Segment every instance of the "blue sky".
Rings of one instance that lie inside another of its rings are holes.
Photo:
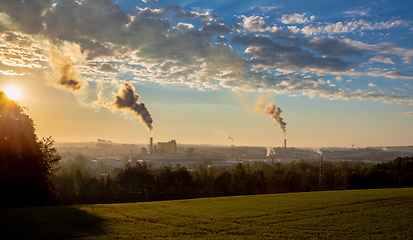
[[[102,138],[120,142],[137,143],[146,142],[152,133],[156,141],[175,139],[182,143],[275,146],[282,145],[285,136],[290,145],[299,147],[412,145],[411,136],[413,132],[413,4],[409,1],[155,1],[66,0],[56,1],[5,1],[0,2],[0,90],[12,85],[17,86],[22,93],[21,104],[28,107],[28,113],[35,121],[39,136],[52,135],[57,141],[89,141]],[[259,96],[267,96],[265,104],[257,110]],[[286,136],[278,127],[286,123]],[[227,139],[230,134],[234,141]]]

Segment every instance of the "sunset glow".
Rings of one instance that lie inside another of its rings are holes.
[[[17,4],[0,0],[0,90],[15,85],[7,91],[7,95],[29,109],[41,136],[52,136],[58,141],[91,141],[100,138],[123,143],[147,143],[151,135],[157,141],[175,140],[180,143],[231,145],[282,146],[287,138],[289,145],[299,147],[412,145],[413,125],[413,5],[408,1],[397,0],[384,2],[374,1],[252,1],[240,0],[218,1],[141,1],[123,0],[93,1],[80,0],[76,1],[47,1],[33,8],[30,1],[21,1]],[[21,94],[22,89],[31,89]]]
[[[6,87],[5,91],[4,91],[8,98],[14,100],[18,100],[20,97],[21,96],[20,91],[19,89],[13,86],[11,86],[7,88]]]

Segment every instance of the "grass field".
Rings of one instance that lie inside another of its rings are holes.
[[[413,235],[413,188],[402,188],[400,189],[351,190],[318,192],[209,198],[155,202],[147,202],[120,204],[82,205],[51,207],[0,209],[0,239],[116,239],[193,238],[222,239],[274,239],[278,238],[297,239],[319,238],[338,239],[411,239]]]

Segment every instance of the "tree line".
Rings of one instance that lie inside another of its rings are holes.
[[[134,164],[127,163],[124,168],[118,170],[112,175],[97,177],[87,171],[83,171],[79,168],[68,171],[63,170],[53,175],[52,180],[63,203],[106,203],[165,200],[204,197],[240,195],[306,191],[323,190],[396,187],[413,186],[413,157],[399,157],[391,162],[373,165],[369,165],[362,162],[341,162],[323,161],[321,178],[320,179],[319,162],[300,161],[287,164],[258,162],[251,165],[239,163],[232,167],[209,167],[199,163],[196,169],[188,169],[178,164],[174,166],[167,164],[160,168],[152,169],[145,161]]]
[[[1,194],[0,207],[51,205],[61,203],[104,203],[146,201],[202,197],[257,194],[321,190],[413,186],[413,157],[399,157],[390,162],[368,166],[362,162],[339,162],[323,161],[321,178],[318,162],[308,162],[304,161],[292,162],[288,164],[257,162],[251,165],[239,163],[232,167],[210,167],[206,164],[200,164],[193,169],[188,169],[180,165],[173,166],[169,163],[160,168],[151,168],[144,162],[138,162],[134,164],[127,164],[122,168],[115,171],[110,175],[97,177],[90,172],[84,170],[87,165],[87,158],[81,155],[75,158],[77,164],[57,171],[57,165],[61,158],[53,146],[54,141],[51,137],[39,139],[35,132],[34,122],[25,112],[24,108],[0,91],[0,190]]]

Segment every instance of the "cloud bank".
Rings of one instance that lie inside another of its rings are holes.
[[[179,6],[159,7],[148,2],[132,10],[123,8],[109,0],[67,0],[58,2],[39,0],[23,1],[5,0],[0,2],[0,74],[22,74],[23,69],[49,69],[48,78],[56,84],[72,91],[88,90],[88,82],[103,81],[146,81],[175,84],[184,84],[201,89],[225,88],[249,91],[267,91],[294,95],[299,94],[311,97],[324,97],[330,99],[359,99],[386,102],[413,103],[412,93],[400,93],[393,89],[377,92],[355,85],[354,78],[374,77],[392,80],[397,79],[401,86],[403,80],[413,78],[412,73],[406,70],[413,56],[413,50],[400,47],[392,43],[368,44],[343,35],[357,32],[361,35],[369,31],[387,31],[408,26],[408,22],[400,18],[374,22],[367,19],[370,9],[349,10],[342,14],[349,16],[348,20],[337,22],[317,22],[319,17],[306,13],[279,14],[277,19],[254,14],[235,16],[233,23],[220,22],[220,17],[209,10],[187,10]],[[71,46],[71,51],[62,50],[63,43]],[[47,47],[43,44],[45,40],[56,47]],[[373,66],[377,63],[384,64],[380,68]],[[337,77],[344,79],[336,82]],[[265,12],[270,9],[261,9]]]

